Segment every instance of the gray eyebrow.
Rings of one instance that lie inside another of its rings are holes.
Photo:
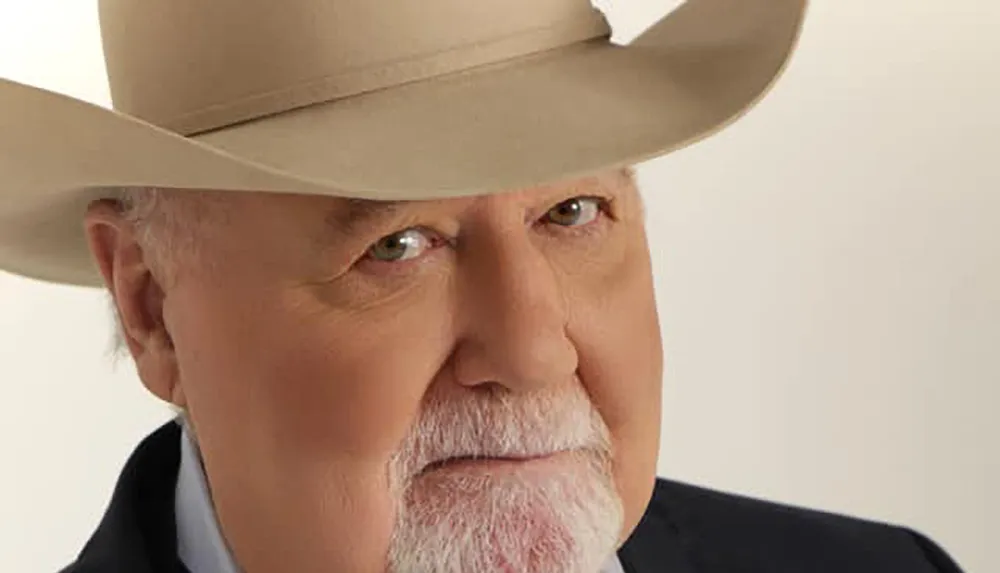
[[[387,201],[352,198],[346,198],[343,203],[329,213],[326,218],[327,225],[337,234],[343,236],[353,236],[376,221],[388,218],[398,213],[401,207],[412,202],[404,201]]]
[[[404,207],[421,205],[427,201],[403,200],[379,200],[356,198],[342,198],[338,205],[326,216],[325,221],[327,227],[338,237],[351,237],[371,228],[377,222],[397,216]],[[617,172],[618,176],[623,177],[628,181],[632,181],[634,176],[629,169],[624,169]],[[602,185],[608,185],[605,181]],[[640,194],[640,206],[642,204]]]

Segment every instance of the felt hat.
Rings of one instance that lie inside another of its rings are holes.
[[[100,24],[112,100],[111,109],[0,78],[0,269],[60,284],[102,285],[86,246],[81,219],[88,203],[128,186],[317,194],[380,200],[421,200],[500,192],[633,164],[685,147],[734,122],[766,94],[788,63],[800,33],[807,0],[688,0],[628,44],[613,43],[606,17],[585,0],[99,0]]]

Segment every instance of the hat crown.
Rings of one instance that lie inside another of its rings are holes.
[[[101,29],[114,109],[187,136],[304,106],[518,57],[607,35],[609,31],[605,18],[585,0],[100,0]]]

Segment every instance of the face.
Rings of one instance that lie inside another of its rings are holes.
[[[121,310],[125,336],[145,385],[155,394],[185,408],[196,431],[221,529],[238,563],[248,573],[288,571],[397,573],[478,571],[595,573],[636,525],[652,492],[659,435],[661,348],[641,202],[631,178],[616,172],[579,180],[488,196],[393,204],[280,194],[223,193],[224,214],[197,230],[198,255],[179,261],[169,281],[155,270],[114,206],[94,204],[86,217],[91,247]]]

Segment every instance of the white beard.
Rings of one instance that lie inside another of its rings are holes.
[[[623,521],[621,502],[613,482],[608,430],[580,386],[528,396],[496,392],[430,402],[390,467],[390,478],[397,501],[397,516],[388,556],[389,573],[596,573],[615,550]],[[569,471],[443,471],[417,476],[429,462],[459,456],[526,456],[572,450],[558,466]]]

